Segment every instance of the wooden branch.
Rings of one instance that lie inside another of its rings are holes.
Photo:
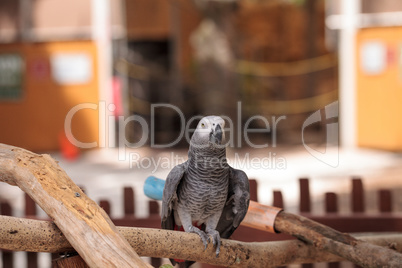
[[[301,240],[314,246],[321,250],[324,250],[341,257],[361,266],[368,267],[402,267],[402,254],[391,250],[364,242],[353,237],[348,234],[344,234],[329,227],[318,223],[302,216],[287,213],[277,208],[257,203],[251,201],[248,212],[242,224],[248,226],[262,230],[270,231],[274,231],[294,236]]]
[[[146,228],[122,227],[117,227],[119,231],[127,240],[139,255],[144,256],[166,258],[178,258],[198,261],[199,262],[232,267],[274,267],[300,263],[329,262],[345,260],[322,250],[317,250],[313,245],[309,245],[298,240],[271,242],[248,243],[223,239],[219,257],[215,258],[214,249],[210,246],[204,252],[204,247],[197,235],[188,233]],[[63,234],[54,223],[47,221],[42,221],[4,216],[0,216],[0,240],[0,248],[16,251],[51,252],[67,252],[73,249]],[[402,233],[400,234],[386,234],[361,237],[361,239],[379,246],[391,248],[402,253]]]
[[[275,222],[275,231],[292,235],[309,244],[313,245],[317,248],[334,254],[344,258],[354,263],[364,267],[402,267],[402,254],[395,251],[366,242],[351,236],[351,235],[339,232],[329,227],[318,223],[304,217],[288,213],[282,211],[277,216]]]
[[[144,263],[124,238],[120,235],[108,216],[98,205],[84,194],[79,187],[75,185],[67,175],[49,155],[39,155],[20,148],[0,144],[0,181],[15,185],[28,194],[54,221],[70,243],[90,267],[151,267]]]
[[[66,238],[86,262],[92,267],[149,267],[140,258],[118,231],[104,211],[80,190],[49,155],[40,155],[15,147],[0,144],[0,180],[19,187],[31,197],[54,221]],[[274,264],[274,259],[282,261],[292,259],[301,248],[301,243],[294,248],[288,245],[291,252],[282,249],[274,254],[267,246],[261,247],[259,243],[249,243],[231,244],[235,242],[226,240],[219,258],[215,258],[210,245],[205,256],[200,240],[193,234],[180,234],[177,241],[178,232],[170,232],[163,230],[154,230],[146,238],[153,248],[143,247],[141,252],[149,252],[143,255],[159,257],[165,256],[218,264],[226,266],[257,267],[266,267],[268,255],[270,265],[276,266],[281,264]],[[402,267],[402,254],[395,251],[374,245],[339,232],[303,217],[284,212],[276,213],[276,217],[272,220],[275,230],[283,233],[290,234],[321,250],[329,252],[365,267]],[[136,233],[134,237],[136,246],[147,245],[144,241],[140,241],[138,236],[147,235],[147,231],[141,230],[145,233]],[[192,256],[188,256],[186,252],[194,250],[194,243],[197,247]],[[314,254],[309,247],[305,256],[310,256]],[[266,219],[262,217],[261,226],[266,227]],[[12,229],[8,232],[12,235],[17,233]],[[157,254],[151,255],[157,249]]]

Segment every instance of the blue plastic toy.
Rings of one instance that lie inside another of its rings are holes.
[[[165,184],[165,180],[160,179],[153,176],[149,176],[146,180],[144,184],[144,192],[146,196],[152,199],[158,200],[162,200],[164,186]]]

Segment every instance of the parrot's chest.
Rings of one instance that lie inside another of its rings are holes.
[[[206,179],[190,180],[192,179],[186,180],[184,187],[188,190],[179,193],[179,202],[183,209],[187,210],[187,211],[191,216],[193,221],[196,221],[202,223],[211,216],[219,212],[221,212],[226,202],[228,191],[228,178],[223,178],[220,180],[210,180]],[[192,195],[187,193],[192,192]],[[187,191],[190,189],[192,191]]]

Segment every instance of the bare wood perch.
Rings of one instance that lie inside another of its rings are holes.
[[[364,267],[402,267],[402,254],[386,248],[377,246],[355,238],[348,234],[337,231],[329,227],[299,215],[292,214],[281,211],[277,208],[261,204],[251,201],[248,212],[242,224],[251,227],[270,232],[274,230],[277,232],[292,235],[305,242],[312,245],[321,250],[324,250],[338,256]]]
[[[108,216],[98,205],[84,194],[79,187],[74,184],[68,176],[49,155],[39,155],[23,149],[11,146],[0,144],[0,181],[15,185],[25,192],[51,217],[70,243],[90,267],[151,267],[144,263],[124,238],[120,235]]]
[[[29,195],[51,217],[70,243],[91,267],[148,267],[138,256],[125,239],[118,233],[116,228],[104,211],[91,200],[71,181],[65,173],[49,155],[38,155],[25,150],[10,146],[0,144],[0,180],[19,187]],[[402,254],[386,248],[377,246],[341,233],[303,217],[281,211],[270,222],[278,232],[290,234],[311,245],[318,249],[326,251],[365,267],[402,267]],[[165,256],[218,264],[227,266],[256,267],[263,262],[263,267],[267,267],[267,258],[271,266],[274,256],[263,247],[252,247],[260,243],[232,244],[234,241],[225,241],[223,246],[227,251],[221,251],[219,258],[215,258],[212,250],[206,257],[200,248],[202,244],[196,235],[172,232],[166,237],[152,237],[152,233],[146,238],[150,241],[156,240],[152,250],[158,249],[161,255]],[[244,222],[252,222],[255,226],[260,225],[265,231],[267,228],[266,215],[255,213],[250,209]],[[181,246],[192,250],[195,244],[198,248],[193,256],[188,257],[180,250]],[[133,244],[143,243],[138,237],[148,234],[144,231],[132,237],[138,240]],[[283,256],[279,259],[293,258],[296,250],[288,256]],[[178,238],[174,244],[169,244],[169,240]],[[161,230],[150,230],[154,232],[168,232]],[[310,249],[307,256],[315,254]],[[273,211],[268,206],[266,211]],[[152,256],[149,252],[143,255]],[[259,211],[264,206],[260,204]],[[298,244],[296,248],[302,247]]]
[[[354,263],[364,267],[402,267],[402,255],[398,252],[385,247],[374,245],[345,233],[342,233],[331,228],[301,216],[283,212],[282,212],[277,215],[275,222],[275,229],[279,232],[289,234],[296,237],[320,250],[323,250],[344,258]]]
[[[322,250],[317,250],[313,245],[309,245],[298,240],[271,242],[248,243],[223,239],[221,253],[216,259],[212,246],[204,251],[203,245],[195,234],[147,228],[123,227],[117,227],[119,231],[127,240],[139,255],[143,256],[187,259],[210,264],[234,267],[275,267],[298,263],[331,262],[345,260]],[[57,226],[53,222],[19,218],[4,216],[0,216],[0,240],[0,248],[17,251],[52,252],[52,253],[70,251],[72,247]],[[389,247],[402,253],[402,234],[378,234],[359,238],[378,246]]]

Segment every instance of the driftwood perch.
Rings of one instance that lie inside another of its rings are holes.
[[[292,235],[305,242],[314,246],[318,249],[324,250],[357,264],[366,267],[402,267],[402,254],[397,252],[362,241],[353,237],[348,234],[342,233],[331,228],[318,223],[302,216],[287,213],[278,208],[261,204],[250,200],[250,202],[247,214],[241,224],[253,228],[269,232],[277,232]],[[154,179],[147,182],[150,184],[154,183]]]
[[[277,232],[291,235],[308,244],[312,245],[318,249],[326,251],[364,267],[402,267],[402,254],[386,248],[371,244],[365,241],[355,238],[348,234],[337,231],[329,227],[299,215],[292,214],[281,211],[270,206],[264,205],[251,201],[248,212],[242,224],[262,230],[274,230]],[[271,226],[267,227],[267,221]]]
[[[335,254],[363,267],[402,267],[402,254],[388,248],[375,245],[352,236],[351,235],[339,232],[327,226],[320,224],[302,216],[295,215],[288,213],[282,212],[278,214],[275,223],[275,229],[280,232],[292,235],[309,244],[312,245],[318,249]]]
[[[195,234],[147,228],[123,227],[116,227],[139,255],[162,258],[182,258],[210,264],[234,267],[274,267],[298,263],[329,262],[345,260],[322,250],[318,250],[313,246],[298,240],[271,242],[248,243],[231,240],[222,239],[221,253],[217,259],[211,246],[204,251],[204,246]],[[0,230],[0,248],[16,251],[48,252],[55,253],[72,251],[72,246],[53,222],[19,218],[4,216],[0,216],[0,226],[4,226]],[[402,253],[402,234],[382,234],[362,237],[360,239],[379,246],[391,248]]]
[[[298,238],[298,239],[316,247],[317,249],[326,251],[364,267],[402,267],[402,254],[395,251],[366,242],[351,236],[351,235],[337,231],[329,227],[299,215],[290,214],[272,207],[261,204],[251,201],[247,215],[241,224],[258,229],[268,231],[274,230],[279,233],[288,234]]]
[[[267,267],[267,263],[272,266],[283,265],[296,260],[300,262],[318,254],[324,254],[325,258],[343,258],[365,267],[402,267],[402,254],[384,247],[374,245],[346,234],[341,233],[303,217],[283,212],[274,209],[276,217],[270,219],[267,227],[267,216],[249,209],[248,213],[244,221],[261,227],[265,230],[270,229],[295,236],[307,244],[300,241],[290,242],[285,246],[278,247],[276,251],[262,243],[244,243],[227,240],[223,242],[220,257],[216,258],[211,246],[204,252],[200,241],[197,235],[163,230],[143,229],[118,229],[122,232],[131,232],[132,246],[146,256],[178,258],[234,267]],[[71,246],[67,245],[61,241],[57,242],[61,249],[72,246],[80,255],[90,267],[149,267],[139,257],[130,245],[118,231],[104,211],[81,191],[51,157],[47,155],[40,155],[18,148],[0,144],[0,180],[19,187],[25,192],[52,218],[59,229],[50,226],[54,232],[59,232],[56,238],[63,239],[64,235]],[[15,238],[18,231],[11,225],[7,232]],[[51,247],[48,243],[43,242],[43,251],[49,251]],[[297,259],[298,254],[304,249],[303,257]],[[265,206],[268,213],[272,213],[272,207]],[[263,205],[259,204],[259,211],[264,210]],[[337,257],[322,252],[324,251],[337,255]],[[291,248],[291,252],[284,250],[284,248]],[[9,246],[13,245],[15,241],[10,241]],[[3,248],[12,249],[3,244]],[[275,261],[284,261],[275,265]],[[190,250],[192,254],[186,256]],[[24,248],[28,251],[34,249]]]
[[[151,267],[144,263],[129,244],[119,233],[108,216],[95,202],[88,198],[49,155],[39,155],[16,147],[0,144],[0,181],[17,186],[31,197],[52,219],[70,243],[90,267]]]

